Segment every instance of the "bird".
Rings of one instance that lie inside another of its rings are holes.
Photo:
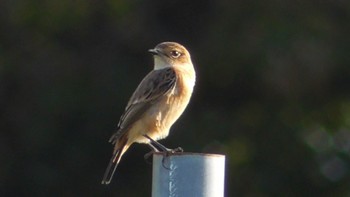
[[[178,43],[174,42],[162,42],[155,46],[156,47],[147,51],[153,55],[154,63],[153,70],[146,75],[135,90],[128,102],[124,112],[121,116],[116,130],[109,140],[114,146],[113,153],[103,177],[102,184],[108,185],[111,181],[118,165],[123,155],[133,143],[141,143],[148,144],[155,152],[172,151],[156,141],[167,138],[171,127],[183,113],[189,102],[195,85],[196,75],[189,51],[185,47]]]

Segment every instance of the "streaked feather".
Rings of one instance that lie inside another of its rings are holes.
[[[172,91],[174,89],[177,79],[176,73],[173,68],[169,67],[164,69],[156,70],[151,71],[141,82],[131,97],[123,114],[120,119],[117,132],[110,138],[110,142],[114,142],[120,136],[127,131],[129,126],[130,126],[136,121],[149,109],[153,102],[157,101],[158,99]]]

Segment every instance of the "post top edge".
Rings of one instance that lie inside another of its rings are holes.
[[[197,156],[214,157],[225,157],[225,155],[221,154],[206,153],[202,153],[186,152],[176,152],[174,153],[169,153],[168,156]],[[165,154],[161,152],[155,152],[154,155],[161,156],[162,156]]]

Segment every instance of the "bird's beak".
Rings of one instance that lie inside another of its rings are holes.
[[[150,49],[147,51],[153,55],[158,55],[159,54],[158,50],[154,49]]]

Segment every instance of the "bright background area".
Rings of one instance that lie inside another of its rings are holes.
[[[0,10],[0,191],[2,196],[151,196],[151,166],[144,161],[143,156],[150,149],[144,145],[134,145],[123,158],[111,185],[103,186],[100,182],[112,152],[112,146],[107,142],[130,96],[140,81],[152,68],[153,61],[147,50],[162,41],[176,41],[183,44],[190,50],[197,72],[197,82],[192,100],[185,113],[172,128],[169,138],[160,142],[170,147],[183,147],[186,151],[227,154],[226,183],[226,196],[239,197],[294,196],[328,196],[337,197],[350,196],[350,1],[340,0],[279,1],[275,0],[259,1],[196,0],[192,1],[110,0],[99,1],[89,0],[62,0],[20,1],[2,0]]]

